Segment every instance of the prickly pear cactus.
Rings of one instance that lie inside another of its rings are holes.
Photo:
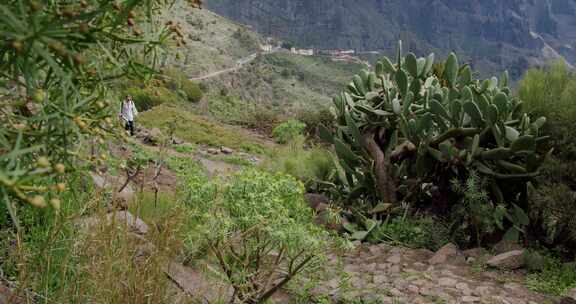
[[[500,79],[494,77],[484,80],[475,79],[473,71],[468,65],[460,65],[456,54],[450,54],[443,64],[443,69],[435,69],[434,54],[424,58],[418,58],[412,53],[403,56],[399,45],[397,58],[394,63],[386,57],[377,63],[374,71],[364,71],[355,76],[344,92],[334,98],[334,109],[338,120],[334,132],[321,129],[324,139],[334,144],[341,179],[353,197],[361,195],[389,203],[396,203],[399,191],[408,187],[406,181],[416,181],[420,184],[449,184],[449,179],[458,178],[463,179],[471,169],[490,179],[494,198],[500,201],[516,198],[527,181],[536,176],[545,157],[537,147],[547,138],[540,135],[540,130],[546,121],[544,117],[533,119],[522,111],[522,102],[513,96],[508,84],[508,76],[505,72]],[[507,187],[505,191],[502,186],[511,183],[521,187]]]

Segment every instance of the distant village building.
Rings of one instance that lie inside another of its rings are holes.
[[[378,55],[382,52],[378,51],[365,51],[363,52],[357,52],[358,55],[363,54]]]
[[[339,50],[325,50],[324,53],[331,56],[335,57],[346,56],[354,56],[356,52],[355,50],[343,50],[337,49]]]
[[[272,52],[273,48],[273,45],[271,44],[265,44],[260,46],[262,52],[268,53]]]
[[[297,49],[293,47],[292,47],[290,51],[293,54],[307,56],[313,56],[314,54],[314,50],[312,49]]]
[[[355,50],[341,50],[338,55],[342,56],[346,55],[351,56],[355,55]]]

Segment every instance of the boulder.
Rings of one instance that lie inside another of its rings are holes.
[[[326,209],[330,202],[330,199],[326,196],[322,194],[312,193],[306,193],[305,195],[305,199],[309,206],[317,212],[320,212]]]
[[[570,290],[567,293],[567,297],[568,297],[576,301],[576,288],[574,288]]]
[[[223,154],[228,155],[230,155],[234,153],[234,150],[230,148],[225,147],[221,147],[220,150]]]
[[[227,284],[215,284],[202,272],[179,263],[175,262],[170,262],[168,265],[164,266],[164,271],[171,280],[176,283],[178,287],[188,295],[202,295],[203,300],[198,303],[223,303],[233,297],[234,294],[232,288]]]
[[[502,240],[493,246],[493,250],[496,254],[500,254],[512,251],[518,250],[522,250],[523,248],[522,246],[515,241],[503,240]]]
[[[0,282],[0,304],[21,304],[26,303],[22,298],[18,296],[14,293],[6,286],[5,286],[3,282]]]
[[[219,152],[218,150],[213,148],[209,148],[208,150],[207,148],[207,153],[212,155],[216,155],[220,153]]]
[[[136,138],[142,139],[142,140],[149,136],[149,130],[138,125],[137,124],[135,128]]]
[[[471,264],[477,261],[485,262],[486,260],[489,256],[489,254],[487,250],[479,247],[480,248],[475,248],[466,250],[462,252],[464,257],[465,257],[467,263]]]
[[[576,299],[575,299],[571,297],[565,297],[563,298],[557,303],[562,304],[576,304]]]
[[[524,256],[525,252],[524,250],[515,250],[511,251],[497,255],[491,258],[487,261],[487,265],[496,268],[504,270],[513,270],[521,268],[524,266],[525,262]]]
[[[136,249],[134,253],[134,258],[137,259],[147,258],[151,256],[155,252],[157,248],[152,243],[148,242],[144,242],[136,247]],[[140,236],[137,234],[135,234],[135,236]]]
[[[181,145],[185,143],[184,140],[181,139],[176,137],[172,137],[172,141],[171,139],[172,144],[177,145]]]
[[[143,139],[144,143],[151,145],[157,145],[162,141],[164,136],[161,130],[157,128],[152,128],[148,133]]]
[[[131,185],[126,185],[126,187],[119,192],[115,192],[113,196],[115,199],[124,201],[126,205],[133,201],[133,199],[135,195],[135,193]]]
[[[94,185],[97,189],[102,190],[106,188],[110,184],[105,177],[97,174],[93,172],[91,172],[89,173]]]
[[[449,243],[438,250],[429,260],[429,264],[433,265],[449,263],[460,262],[464,262],[464,258],[462,254],[459,250],[457,246],[451,243]]]
[[[135,193],[130,184],[122,189],[122,191],[118,192],[119,188],[124,184],[124,180],[116,176],[102,175],[93,172],[89,172],[91,177],[94,185],[97,189],[102,190],[109,190],[113,192],[112,205],[127,205],[134,199]],[[121,203],[118,201],[124,201]]]
[[[107,220],[110,222],[115,221],[124,223],[134,232],[140,234],[147,234],[149,230],[148,225],[142,220],[138,217],[133,216],[130,212],[126,211],[118,211],[120,212],[109,213],[107,216]]]
[[[483,257],[484,256],[488,255],[488,251],[485,249],[480,247],[478,248],[474,248],[463,251],[462,253],[466,258],[471,257],[477,259],[479,259]]]
[[[109,213],[104,216],[97,215],[83,219],[78,223],[81,229],[84,229],[88,231],[97,226],[104,220],[106,221],[106,225],[110,225],[115,224],[125,226],[132,232],[142,235],[147,234],[149,230],[149,228],[147,224],[139,218],[134,216],[128,211],[118,211],[116,212]]]

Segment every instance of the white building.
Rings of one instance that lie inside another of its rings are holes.
[[[297,49],[293,47],[292,47],[290,51],[293,54],[307,56],[313,56],[314,54],[314,50],[312,49]]]
[[[265,45],[260,45],[261,51],[266,52],[264,53],[268,53],[272,52],[273,48],[273,45],[269,44],[263,44]]]

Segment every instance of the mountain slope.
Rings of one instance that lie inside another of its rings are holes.
[[[165,67],[180,69],[190,77],[200,77],[217,71],[234,67],[239,59],[244,58],[258,51],[261,38],[259,34],[249,30],[244,26],[205,9],[196,9],[184,0],[177,0],[172,8],[166,12],[163,19],[167,22],[178,25],[186,41],[186,45],[174,43],[166,50],[166,57]]]
[[[430,52],[444,55],[453,50],[458,52],[482,72],[492,72],[496,70],[509,69],[514,77],[519,77],[526,67],[563,55],[569,60],[576,60],[576,54],[571,44],[576,33],[576,0],[457,0],[366,0],[360,1],[338,0],[294,0],[286,1],[264,0],[208,0],[207,4],[209,8],[234,20],[251,25],[260,32],[290,40],[301,46],[324,48],[351,48],[367,51],[379,50],[390,54],[400,38],[408,47],[419,55]]]
[[[165,113],[177,109],[190,121],[194,114],[206,119],[265,130],[271,129],[279,122],[298,113],[313,114],[325,111],[333,95],[337,93],[365,66],[357,63],[337,62],[328,57],[314,56],[302,56],[291,54],[286,50],[274,49],[274,53],[261,53],[261,45],[266,39],[243,24],[237,23],[208,10],[192,8],[185,0],[176,0],[174,5],[165,15],[162,21],[178,27],[178,31],[185,39],[186,43],[174,41],[166,46],[165,59],[162,67],[167,75],[183,75],[192,81],[200,84],[204,91],[203,97],[198,103],[176,102],[169,106],[153,108],[147,118],[151,121],[149,127],[158,127],[165,122],[159,120]]]

